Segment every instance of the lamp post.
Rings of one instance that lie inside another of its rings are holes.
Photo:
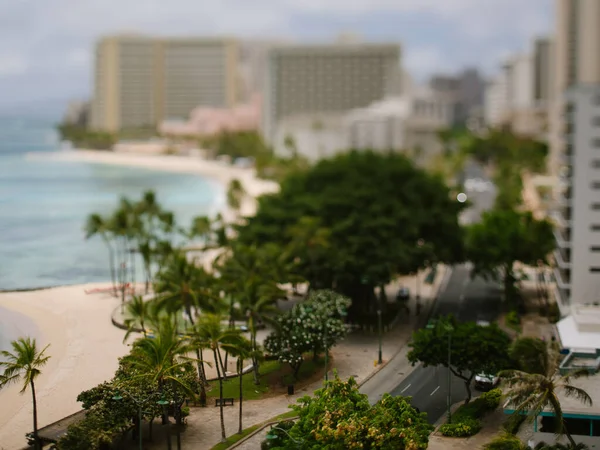
[[[378,296],[377,312],[378,322],[378,361],[378,365],[382,365],[382,315],[381,304],[381,300]],[[366,276],[361,277],[361,283],[364,285],[368,285],[370,279]]]
[[[121,401],[124,397],[120,395],[120,391],[121,391],[131,398],[138,407],[138,417],[139,423],[138,421],[139,437],[139,449],[143,450],[142,431],[143,399],[140,399],[132,395],[124,389],[120,388],[122,389],[117,390],[116,394],[111,398],[116,401]],[[168,404],[170,402],[163,400],[156,402],[160,405]]]
[[[157,404],[163,407],[163,411],[170,403],[170,402],[164,399],[164,395],[162,399],[157,402]],[[170,429],[167,433],[167,450],[171,450],[172,446],[171,443],[171,438]],[[167,425],[168,423],[168,418],[167,420]]]
[[[416,275],[416,305],[417,315],[419,315],[421,307],[420,300],[421,296],[420,295],[421,288],[420,290],[419,270],[417,268]],[[419,250],[423,247],[424,243],[425,243],[423,239],[419,239],[417,242],[417,246]]]
[[[452,325],[447,324],[446,329],[448,333],[448,378],[447,383],[448,381],[447,408],[447,423],[451,424],[451,405],[452,401],[451,384],[451,376],[452,374],[450,369],[451,363],[451,341],[453,329]]]

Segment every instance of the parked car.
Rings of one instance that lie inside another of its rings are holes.
[[[496,375],[482,373],[475,376],[475,388],[482,391],[488,391],[496,387],[499,383],[499,379]]]
[[[405,302],[409,300],[410,298],[410,293],[409,289],[405,287],[401,287],[398,292],[396,296],[396,300],[401,302]]]

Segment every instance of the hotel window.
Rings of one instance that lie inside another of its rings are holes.
[[[600,127],[600,116],[597,116],[592,119],[592,126],[596,127]]]
[[[600,232],[600,224],[594,224],[590,225],[590,230],[593,232]]]
[[[591,252],[600,252],[600,246],[591,246],[590,249]]]
[[[600,138],[594,138],[592,141],[592,146],[596,148],[600,148]]]
[[[600,273],[600,267],[590,267],[589,270],[590,273]]]
[[[600,160],[593,160],[592,163],[592,167],[595,168],[600,168]]]
[[[591,205],[591,209],[596,211],[600,211],[600,203],[592,203]]]
[[[591,188],[594,189],[600,189],[600,181],[595,181],[591,183]]]

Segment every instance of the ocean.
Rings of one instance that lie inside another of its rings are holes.
[[[30,152],[54,152],[60,149],[59,139],[52,123],[22,119],[0,119],[0,290],[12,290],[106,281],[110,280],[107,251],[99,238],[86,241],[83,229],[86,218],[90,213],[108,214],[114,210],[121,196],[138,199],[144,191],[151,189],[157,193],[157,199],[164,209],[174,212],[178,223],[187,227],[194,216],[214,213],[225,204],[224,189],[216,182],[192,175],[176,174],[133,168],[86,163],[28,159],[26,155]]]

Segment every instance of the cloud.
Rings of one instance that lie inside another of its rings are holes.
[[[0,102],[15,101],[26,97],[30,100],[42,95],[49,97],[80,95],[90,89],[90,66],[94,42],[99,36],[126,31],[168,35],[205,35],[224,34],[245,37],[296,37],[302,39],[321,39],[348,28],[355,29],[367,39],[401,41],[406,57],[406,65],[421,77],[432,71],[457,69],[466,64],[480,64],[486,67],[492,67],[499,48],[515,51],[525,49],[532,35],[549,30],[551,25],[551,0],[252,0],[222,0],[211,2],[193,0],[0,0],[0,76],[7,95]],[[49,73],[55,84],[45,83]]]

